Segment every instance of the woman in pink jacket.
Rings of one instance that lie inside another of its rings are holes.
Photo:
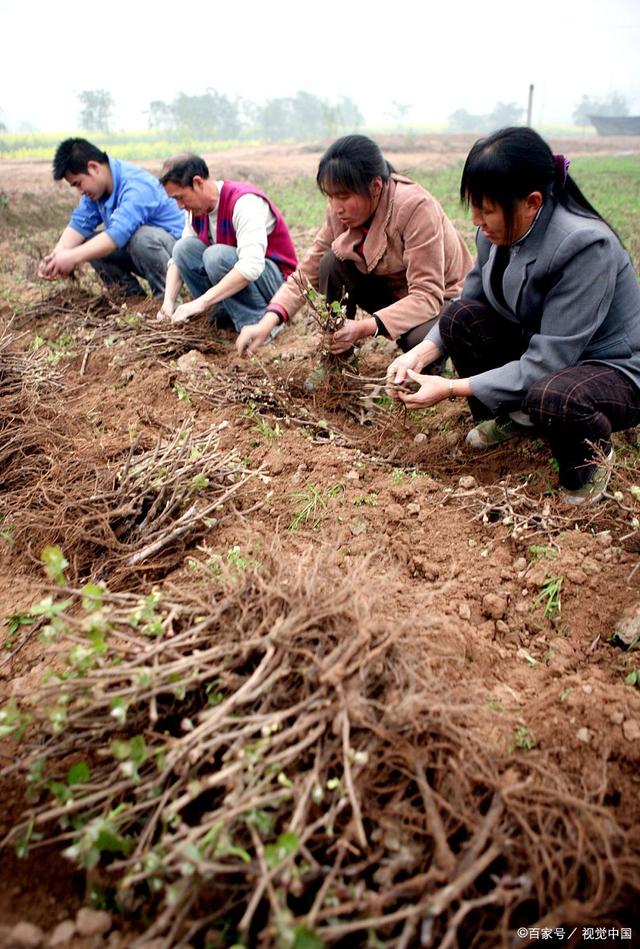
[[[298,269],[274,295],[259,323],[243,328],[237,342],[238,352],[252,354],[278,325],[291,319],[305,302],[300,286],[310,285],[324,295],[329,303],[340,300],[346,290],[347,324],[331,336],[329,344],[332,354],[348,354],[359,341],[381,334],[396,341],[404,352],[423,340],[447,301],[458,296],[472,260],[465,243],[435,198],[417,183],[397,173],[384,158],[378,145],[364,135],[348,135],[331,144],[321,159],[316,181],[328,200],[325,221]],[[369,316],[355,320],[357,306]]]

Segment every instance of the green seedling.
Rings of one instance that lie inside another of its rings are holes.
[[[35,620],[31,613],[18,613],[7,616],[4,624],[7,626],[7,633],[1,648],[9,650],[13,648],[17,639],[19,632],[23,626],[30,626],[34,624]]]
[[[536,561],[544,558],[552,560],[555,560],[557,556],[557,551],[549,546],[532,544],[529,548],[529,551],[532,561]]]
[[[316,529],[326,513],[329,499],[336,496],[340,491],[342,486],[338,484],[323,490],[318,489],[313,483],[308,483],[305,491],[297,492],[292,496],[295,501],[303,505],[296,511],[288,529],[295,530],[304,525]]]
[[[48,545],[41,552],[40,558],[44,565],[47,576],[60,586],[65,585],[65,574],[64,572],[69,565],[69,563],[61,549],[53,545]]]
[[[173,384],[173,390],[176,394],[179,400],[184,402],[188,405],[191,405],[191,399],[188,391],[185,386],[178,382]]]
[[[516,727],[515,736],[515,747],[525,751],[529,751],[536,747],[536,742],[524,724]]]
[[[371,492],[365,495],[361,495],[353,499],[354,506],[360,506],[365,505],[374,507],[378,505],[377,495],[375,492]]]
[[[640,668],[635,668],[629,672],[626,676],[624,680],[625,684],[638,688],[640,688]]]
[[[0,516],[0,539],[1,539],[11,546],[14,544],[14,536],[15,528],[12,524],[6,523],[4,518]]]
[[[259,416],[255,403],[250,402],[242,416],[251,420],[256,430],[261,437],[268,441],[272,441],[281,437],[282,431],[277,421],[272,427],[265,419]],[[254,442],[255,446],[260,442]]]
[[[533,609],[542,608],[544,618],[550,620],[560,615],[561,609],[561,591],[563,583],[563,576],[548,576],[541,587],[539,592],[533,600]]]

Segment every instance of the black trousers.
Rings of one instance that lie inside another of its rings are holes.
[[[609,453],[612,432],[640,424],[640,390],[631,379],[618,369],[598,363],[582,363],[544,377],[533,385],[522,401],[503,406],[505,411],[521,409],[529,414],[539,434],[545,437],[558,464],[561,484],[568,489],[577,489],[589,479],[597,464],[597,451]],[[485,303],[456,301],[449,304],[440,317],[440,332],[447,351],[459,376],[463,378],[501,366],[510,361],[519,359],[527,348],[527,341],[520,327],[504,318]],[[473,396],[468,402],[476,422],[491,417],[493,413]]]
[[[340,261],[330,249],[322,257],[319,268],[319,290],[326,298],[328,303],[339,301],[347,294],[346,307],[346,316],[351,319],[355,318],[357,305],[366,312],[372,314],[398,301],[398,297],[393,293],[388,281],[382,277],[361,273],[353,261]],[[399,347],[405,352],[424,340],[426,335],[437,320],[437,316],[427,320],[403,334],[396,341]]]

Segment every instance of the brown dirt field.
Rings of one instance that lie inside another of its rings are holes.
[[[313,145],[305,144],[250,146],[241,146],[203,155],[210,167],[225,177],[291,180],[303,176],[315,176],[319,157],[329,143],[329,140]],[[410,137],[380,136],[378,141],[396,166],[418,168],[422,167],[439,168],[463,159],[478,136],[471,134],[445,134]],[[50,161],[0,161],[0,189],[9,193],[38,192],[52,189]],[[549,140],[554,150],[576,157],[583,155],[640,154],[640,137],[633,136],[621,137],[575,136],[554,138]],[[161,161],[136,162],[154,173],[159,173]],[[64,182],[56,186],[64,191]]]
[[[33,366],[35,336],[52,358],[41,363],[37,381],[0,394],[0,424],[3,434],[0,498],[0,618],[25,613],[50,590],[38,559],[45,544],[58,544],[67,555],[69,584],[104,579],[112,591],[148,592],[153,585],[207,595],[213,581],[205,565],[237,548],[244,559],[268,563],[270,550],[292,574],[300,563],[330,564],[342,580],[354,576],[354,590],[381,629],[401,631],[416,689],[388,688],[386,706],[418,728],[428,717],[420,685],[435,674],[445,719],[465,700],[465,733],[502,777],[526,772],[532,809],[545,777],[566,781],[565,801],[599,809],[598,826],[612,850],[602,861],[621,884],[610,901],[583,877],[554,904],[541,867],[530,867],[538,889],[521,905],[520,926],[577,927],[572,939],[548,944],[588,945],[582,926],[632,927],[638,941],[640,690],[624,682],[639,660],[610,642],[622,612],[639,608],[640,546],[634,483],[637,432],[622,434],[608,500],[589,511],[566,513],[557,497],[549,454],[541,440],[521,440],[477,457],[463,445],[470,417],[466,406],[455,402],[413,417],[372,399],[370,381],[381,378],[394,350],[384,339],[364,346],[359,377],[307,394],[302,384],[316,357],[317,342],[310,319],[303,317],[251,362],[237,358],[231,334],[199,320],[184,340],[176,330],[165,349],[155,341],[152,301],[90,317],[95,284],[42,289],[33,278],[35,254],[48,239],[29,221],[16,245],[13,219],[0,238],[2,256],[0,322],[5,329],[4,366]],[[87,502],[126,459],[132,442],[147,451],[186,422],[196,434],[218,430],[220,453],[235,452],[248,471],[262,470],[228,503],[218,521],[133,568],[127,565],[103,510]],[[3,854],[0,893],[0,945],[16,922],[27,919],[49,932],[88,900],[88,881],[52,846],[19,861],[10,849]],[[59,660],[27,626],[10,639],[5,625],[0,663],[0,705],[12,696],[29,698]],[[214,155],[228,174],[295,177],[314,173],[319,151],[275,146]],[[442,164],[465,155],[470,137],[442,135],[392,151],[397,164]],[[0,163],[0,189],[10,194],[51,192],[48,163]],[[527,945],[515,937],[516,915],[509,931],[481,938],[482,912],[470,915],[474,929],[451,930],[449,945]],[[24,807],[21,782],[14,770],[4,776],[0,839],[19,821]],[[370,940],[342,937],[339,945],[442,945],[408,926]],[[640,151],[640,139],[591,139],[553,143],[572,151]],[[290,529],[311,485],[323,497],[316,516]],[[544,583],[561,576],[561,609],[544,616]],[[139,915],[114,921],[127,946],[144,926]],[[2,740],[0,760],[8,770],[21,755],[20,748]],[[194,369],[179,369],[176,358],[194,348],[202,354]],[[541,828],[551,854],[558,827]],[[266,929],[257,945],[281,945]],[[496,839],[495,845],[507,854],[514,841]],[[108,945],[75,938],[68,946]],[[181,934],[157,945],[180,945]],[[62,352],[52,343],[66,338]]]

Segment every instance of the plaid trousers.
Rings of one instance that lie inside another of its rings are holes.
[[[620,370],[601,363],[585,362],[546,376],[534,383],[522,401],[504,407],[505,414],[510,410],[521,409],[529,414],[537,432],[547,440],[558,463],[561,484],[569,490],[579,488],[591,477],[596,466],[599,452],[608,453],[611,447],[611,433],[640,424],[640,389]],[[441,314],[439,326],[443,342],[459,376],[463,378],[501,366],[510,361],[519,359],[529,345],[521,326],[504,318],[486,304],[474,301],[454,301]],[[469,401],[472,414],[477,421],[491,417],[492,413],[474,396]]]

